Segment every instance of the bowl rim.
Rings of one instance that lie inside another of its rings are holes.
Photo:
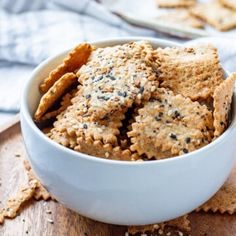
[[[24,86],[21,98],[20,115],[20,120],[25,119],[30,128],[35,134],[46,142],[53,146],[53,148],[58,149],[61,151],[69,154],[67,158],[70,157],[80,158],[84,159],[88,161],[92,161],[100,163],[116,165],[148,165],[170,163],[179,161],[183,161],[187,158],[188,159],[196,158],[195,155],[200,155],[204,154],[207,150],[213,148],[220,143],[221,143],[230,136],[232,130],[236,129],[236,111],[235,114],[230,125],[228,127],[226,131],[217,138],[210,143],[205,146],[193,151],[189,153],[163,159],[147,161],[128,161],[108,159],[98,157],[75,151],[69,148],[63,146],[59,144],[52,140],[43,133],[36,125],[31,116],[28,105],[28,93],[39,71],[43,70],[46,65],[57,58],[62,56],[69,52],[72,49],[67,49],[45,60],[38,65],[33,71]],[[181,46],[183,45],[169,40],[162,39],[149,37],[119,37],[115,38],[107,38],[103,40],[93,41],[87,43],[94,44],[107,44],[108,47],[111,44],[121,44],[125,43],[129,41],[133,41],[146,40],[152,43],[161,44],[167,44],[169,48],[169,46]],[[236,90],[234,89],[233,96],[236,96]],[[227,77],[229,76],[229,72],[225,71]]]

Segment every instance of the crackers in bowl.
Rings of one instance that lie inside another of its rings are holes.
[[[210,45],[201,45],[193,47],[153,48],[149,41],[138,41],[102,48],[97,48],[88,44],[82,44],[73,49],[60,65],[51,72],[48,77],[43,80],[39,88],[42,96],[34,116],[36,122],[49,138],[60,144],[73,150],[94,156],[109,159],[135,161],[155,160],[182,155],[198,149],[208,144],[218,137],[228,128],[235,76],[234,72],[229,78],[224,78],[224,74],[218,58],[217,49]]]

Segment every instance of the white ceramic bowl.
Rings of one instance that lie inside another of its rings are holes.
[[[32,117],[40,98],[38,87],[40,83],[56,65],[60,62],[67,52],[63,52],[59,55],[45,61],[35,69],[24,89],[21,105],[21,123],[23,135],[31,164],[33,169],[41,181],[57,200],[69,208],[85,216],[99,221],[116,224],[127,225],[151,224],[175,218],[191,211],[209,199],[222,185],[231,171],[234,161],[236,145],[236,113],[234,108],[232,112],[232,122],[229,128],[217,139],[210,144],[198,150],[182,156],[161,160],[146,162],[134,162],[107,160],[76,152],[60,145],[46,137],[33,122]],[[137,40],[141,38],[124,38],[126,39],[106,40],[94,43],[100,47],[124,43],[133,40]],[[175,46],[172,42],[158,39],[148,38],[154,47]],[[236,97],[234,93],[233,103],[236,104]]]

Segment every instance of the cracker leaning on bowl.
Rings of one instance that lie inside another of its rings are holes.
[[[222,134],[228,125],[230,108],[235,78],[235,73],[225,80],[223,72],[218,57],[216,48],[211,45],[203,45],[192,47],[159,48],[155,49],[146,41],[128,43],[111,47],[97,48],[86,44],[85,52],[81,51],[78,56],[87,54],[88,48],[92,50],[86,60],[82,60],[84,64],[78,63],[78,68],[73,64],[74,71],[68,72],[67,70],[56,80],[42,97],[35,113],[35,120],[40,123],[40,118],[45,117],[53,104],[64,96],[63,91],[67,94],[69,85],[76,80],[78,84],[72,95],[68,96],[70,100],[63,104],[59,109],[52,127],[47,133],[48,137],[62,145],[77,151],[103,158],[123,160],[134,160],[159,159],[182,155],[200,148],[206,145]],[[128,124],[124,120],[132,110],[132,118]],[[122,145],[120,133],[125,134],[126,144]],[[65,65],[65,61],[54,70],[59,71]],[[51,93],[56,87],[59,92]],[[41,84],[47,84],[48,78]],[[77,48],[83,48],[80,44]],[[73,54],[74,50],[69,55]]]

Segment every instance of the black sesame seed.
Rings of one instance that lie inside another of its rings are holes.
[[[163,116],[163,112],[159,112],[159,117],[162,117]]]
[[[111,98],[104,96],[97,96],[98,99],[107,101],[108,100]]]
[[[95,78],[97,77],[94,77],[93,82],[97,82],[103,79],[103,76],[98,76],[100,77]]]
[[[115,79],[117,78],[111,75],[106,76],[111,80],[113,81],[117,80]]]
[[[176,118],[180,117],[180,113],[179,112],[175,110],[173,116],[172,114],[172,118]]]
[[[189,152],[185,147],[183,150],[184,153],[188,153]]]
[[[170,138],[177,140],[177,136],[173,133],[171,133],[170,136]]]
[[[138,92],[142,94],[144,91],[144,87],[142,85],[139,90],[140,91]]]
[[[224,126],[224,122],[222,120],[220,123],[221,126]]]
[[[157,121],[161,121],[161,118],[156,116],[155,119]]]
[[[125,92],[121,93],[123,92],[118,91],[118,95],[122,97],[126,97],[127,95],[127,93]]]
[[[87,124],[83,124],[83,128],[86,129],[88,128]]]
[[[191,141],[191,139],[192,138],[189,137],[185,138],[185,142],[188,143],[192,142]]]
[[[90,99],[91,97],[91,95],[89,94],[85,96],[86,99]]]

